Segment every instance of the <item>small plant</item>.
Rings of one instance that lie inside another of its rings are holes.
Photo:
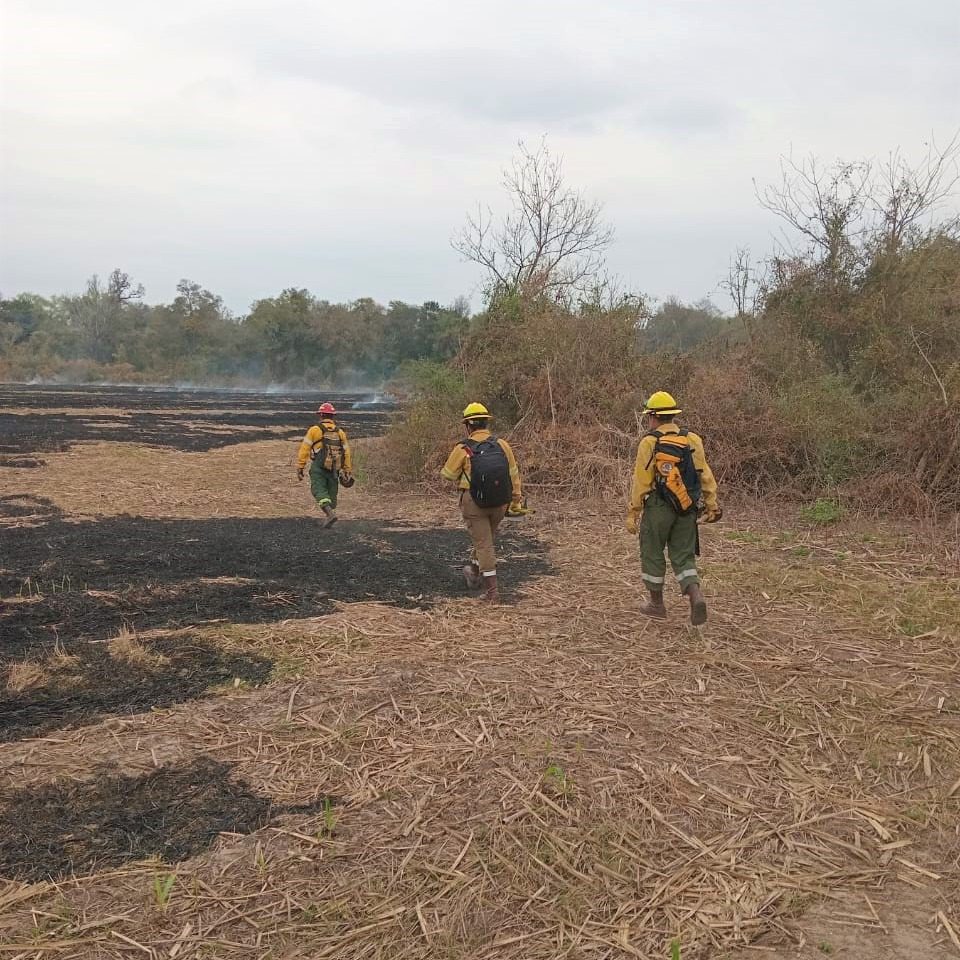
[[[736,542],[751,544],[758,544],[763,542],[763,537],[751,531],[728,531],[726,534],[727,539]]]
[[[265,873],[267,866],[267,861],[262,846],[258,843],[256,848],[255,859],[255,865],[258,872],[261,876]]]
[[[800,514],[802,519],[807,522],[818,525],[830,525],[839,521],[842,513],[839,501],[821,498],[812,504],[802,508]]]
[[[829,955],[833,953],[833,946],[827,941],[821,941],[818,945],[818,949],[823,953]]]
[[[679,938],[676,938],[671,941],[670,948],[670,960],[681,960],[681,946]]]
[[[551,763],[544,772],[543,777],[544,784],[549,786],[558,794],[565,796],[568,792],[569,786],[566,774],[562,767],[555,763]]]
[[[176,873],[168,873],[170,874],[155,875],[153,883],[153,893],[156,906],[162,911],[166,910],[176,879]]]
[[[323,805],[323,812],[325,828],[328,834],[332,834],[336,823],[336,818],[333,812],[333,806],[329,797],[325,797]]]
[[[930,624],[912,618],[906,617],[899,620],[898,625],[899,631],[906,636],[911,637],[917,637],[930,631]]]
[[[324,797],[322,804],[323,825],[321,826],[316,835],[318,840],[326,836],[329,837],[334,835],[337,820],[333,808],[332,800],[328,797]]]
[[[305,672],[306,664],[302,659],[291,657],[277,657],[272,664],[270,671],[270,682],[276,682],[292,678],[297,679],[301,678]]]

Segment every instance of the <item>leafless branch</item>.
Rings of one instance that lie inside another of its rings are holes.
[[[544,142],[533,152],[520,142],[518,155],[504,174],[503,184],[511,202],[511,208],[497,228],[492,227],[492,215],[471,217],[451,244],[463,257],[484,267],[492,286],[556,293],[561,299],[570,291],[581,289],[601,272],[603,261],[602,253],[612,240],[613,230],[602,221],[600,203],[587,201],[584,196],[566,185],[563,178],[561,159],[552,155]]]
[[[940,208],[945,200],[955,192],[960,181],[960,132],[941,151],[932,140],[928,147],[926,155],[916,167],[910,165],[903,157],[898,149],[892,152],[881,169],[880,176],[883,196],[873,199],[873,207],[882,224],[881,232],[883,246],[889,253],[898,250],[909,236],[919,230],[923,220]]]
[[[915,329],[911,325],[910,330],[911,337],[914,344],[920,355],[930,370],[941,392],[945,408],[949,411],[950,407],[949,396],[943,381],[939,375],[934,365],[931,361],[922,347],[917,336]]]

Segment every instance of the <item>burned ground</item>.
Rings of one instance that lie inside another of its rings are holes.
[[[106,713],[139,711],[186,701],[233,678],[259,683],[270,673],[268,660],[217,650],[198,639],[170,638],[150,641],[147,663],[128,663],[111,655],[102,642],[121,633],[179,629],[219,621],[248,625],[329,614],[337,602],[377,601],[412,609],[463,593],[455,568],[466,547],[462,531],[378,521],[349,521],[327,531],[313,518],[173,520],[118,517],[76,522],[61,519],[5,530],[0,586],[1,668],[34,662],[43,678],[0,698],[0,742],[90,721]],[[530,538],[508,532],[502,554],[513,587],[548,570],[542,546]],[[24,511],[37,508],[30,504],[13,506]]]
[[[259,411],[265,409],[298,413],[315,410],[321,401],[328,400],[346,410],[355,403],[369,403],[368,395],[343,393],[331,394],[309,391],[279,393],[270,391],[214,389],[188,389],[127,385],[71,385],[11,384],[0,384],[0,407],[57,408],[85,409],[94,408],[139,409],[176,408],[185,410],[228,409]]]
[[[379,601],[408,607],[462,594],[462,582],[455,568],[465,553],[465,537],[462,531],[386,521],[347,521],[328,531],[314,518],[173,520],[115,517],[76,522],[58,518],[42,525],[10,528],[4,532],[4,566],[0,573],[0,596],[15,599],[3,609],[4,656],[21,656],[60,644],[69,649],[75,641],[103,638],[120,629],[175,628],[222,619],[238,623],[261,623],[296,617],[323,615],[335,601]],[[509,530],[502,543],[502,556],[512,586],[548,571],[543,548],[537,541]]]
[[[231,765],[201,756],[182,766],[164,766],[143,776],[126,776],[113,770],[91,771],[91,779],[79,782],[69,781],[0,793],[0,875],[34,882],[114,868],[130,861],[158,858],[171,865],[205,851],[224,832],[244,834],[260,829],[286,810],[275,807],[270,798],[261,796],[235,776]],[[324,797],[296,808],[297,813],[318,811],[336,802],[334,798]]]
[[[14,520],[20,521],[31,520],[40,520],[45,521],[62,515],[62,511],[49,498],[39,497],[29,494],[14,494],[0,497],[0,522]],[[6,554],[6,550],[0,555],[0,564]]]
[[[301,436],[312,423],[319,395],[279,396],[273,394],[119,388],[51,388],[5,385],[0,390],[0,467],[38,466],[30,454],[62,452],[81,442],[125,442],[193,452],[200,452],[267,438],[290,439]],[[336,419],[353,439],[379,435],[390,414],[380,404],[352,410],[354,403],[365,403],[359,396],[341,395],[333,399],[344,408]]]
[[[269,438],[290,439],[300,437],[315,420],[302,412],[201,412],[187,414],[136,412],[111,414],[19,413],[0,413],[0,453],[19,455],[0,460],[0,466],[17,467],[38,465],[21,456],[39,453],[62,452],[81,442],[125,442],[192,452],[201,452],[241,443]],[[386,413],[356,412],[337,417],[338,422],[352,439],[379,435],[386,421]]]
[[[114,644],[66,642],[51,656],[17,660],[2,652],[0,668],[8,671],[7,690],[0,689],[0,742],[12,741],[91,723],[107,715],[129,715],[199,699],[218,686],[240,683],[261,684],[270,677],[272,661],[256,654],[223,650],[201,637],[191,633],[126,641],[133,655],[124,650],[124,637]]]

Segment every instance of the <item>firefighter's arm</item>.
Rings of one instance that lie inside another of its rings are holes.
[[[701,488],[705,507],[708,513],[716,513],[718,509],[718,485],[714,475],[706,459],[702,440],[699,436],[691,435],[691,445],[694,466],[700,476]]]
[[[644,436],[639,443],[634,470],[628,512],[628,524],[630,517],[636,518],[642,513],[644,501],[654,486],[654,476],[653,455],[656,442],[656,438],[649,436]]]
[[[343,469],[348,473],[352,473],[353,468],[352,451],[345,431],[341,429],[338,430],[341,441],[343,450]]]
[[[635,535],[638,530],[638,519],[643,510],[644,502],[654,485],[653,454],[657,439],[645,435],[639,442],[631,488],[631,492],[625,524],[628,533]]]
[[[441,477],[446,480],[453,482],[459,482],[464,469],[464,463],[466,456],[466,451],[462,445],[458,444],[452,451],[440,472]]]
[[[302,471],[305,468],[310,456],[311,447],[318,438],[318,428],[313,425],[307,432],[299,448],[297,464],[298,471]]]
[[[513,451],[508,442],[504,440],[499,440],[502,446],[506,455],[509,467],[509,471],[512,487],[512,503],[521,503],[523,499],[522,494],[522,486],[520,474],[517,462]]]

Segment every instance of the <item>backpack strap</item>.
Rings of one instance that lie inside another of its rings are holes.
[[[657,449],[657,445],[664,434],[660,431],[656,430],[651,430],[644,435],[654,437],[656,442],[646,465],[645,469],[649,469],[655,457]]]

